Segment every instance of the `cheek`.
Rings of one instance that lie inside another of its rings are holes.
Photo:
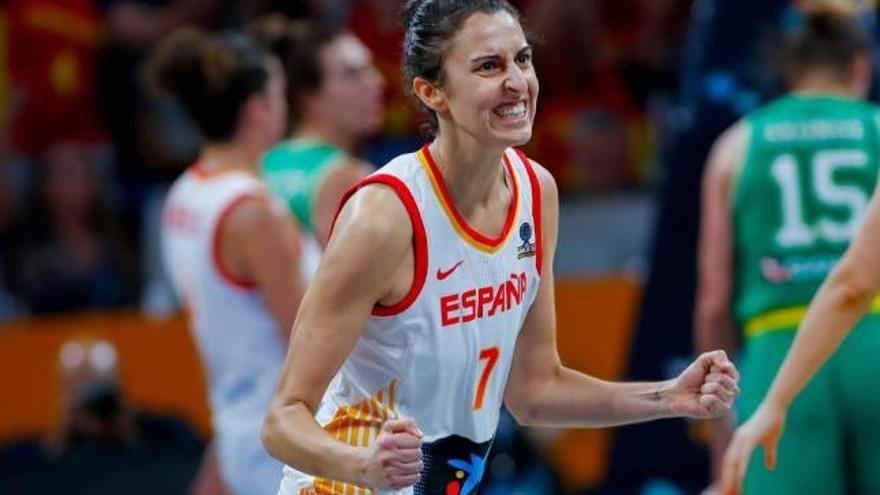
[[[533,70],[528,79],[528,87],[534,101],[536,101],[540,91],[540,84],[536,75]]]
[[[448,102],[453,115],[462,120],[486,119],[496,99],[491,92],[481,85],[475,85],[468,88],[462,88],[455,91],[449,97]]]
[[[283,129],[287,122],[288,114],[287,110],[285,105],[281,105],[276,108],[278,109],[275,114],[275,120],[276,124]]]

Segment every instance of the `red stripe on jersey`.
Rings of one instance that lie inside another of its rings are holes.
[[[542,275],[543,254],[542,217],[541,192],[540,185],[529,158],[520,150],[516,148],[516,152],[525,166],[531,188],[532,196],[532,208],[533,220],[535,225],[536,247],[536,266],[539,275]]]
[[[511,181],[512,196],[504,226],[498,236],[493,239],[471,227],[458,211],[442,175],[433,157],[430,152],[429,145],[425,144],[422,148],[422,152],[426,159],[430,173],[433,177],[433,181],[440,193],[440,199],[446,206],[446,210],[451,213],[453,222],[459,226],[465,233],[475,241],[491,248],[497,248],[507,239],[515,221],[519,197],[518,182],[514,171],[506,155],[503,156],[503,162]]]
[[[221,249],[221,232],[224,223],[234,209],[245,201],[251,199],[256,199],[260,200],[264,198],[257,194],[251,192],[247,192],[236,197],[225,206],[221,212],[214,229],[212,237],[212,255],[215,266],[221,278],[234,287],[245,290],[253,290],[257,288],[254,282],[238,278],[222,264]]]
[[[365,185],[374,184],[383,184],[393,189],[403,203],[410,218],[413,230],[413,245],[415,264],[412,284],[408,293],[402,300],[392,306],[384,306],[377,303],[371,314],[383,317],[394,316],[401,313],[411,306],[420,293],[425,283],[428,263],[428,250],[426,234],[423,221],[417,205],[407,186],[397,177],[387,174],[374,174],[363,179],[348,190],[342,197],[331,227],[330,236],[343,206],[354,193]]]

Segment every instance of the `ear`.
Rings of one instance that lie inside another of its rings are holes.
[[[428,108],[438,114],[445,112],[448,109],[444,92],[426,79],[419,77],[415,77],[412,82],[413,88],[413,92],[418,99]]]
[[[851,67],[851,80],[853,81],[854,91],[858,97],[864,97],[866,96],[871,83],[871,78],[872,74],[871,69],[871,62],[869,56],[866,54],[859,54],[854,57]]]
[[[244,102],[241,108],[239,116],[239,124],[244,124],[250,126],[261,117],[264,112],[265,114],[267,102],[261,93],[256,93],[249,96]]]

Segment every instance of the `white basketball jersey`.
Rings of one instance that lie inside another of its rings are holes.
[[[260,429],[282,369],[286,348],[262,294],[250,282],[238,280],[224,269],[220,262],[219,227],[233,207],[249,197],[269,198],[258,178],[242,172],[205,173],[195,166],[179,178],[171,188],[163,211],[161,240],[163,257],[174,287],[190,312],[192,330],[206,370],[217,452],[224,480],[236,495],[273,493],[280,480],[281,464],[266,453],[261,443]]]
[[[412,417],[425,435],[423,449],[424,468],[420,484],[403,490],[383,492],[398,495],[472,494],[482,478],[488,454],[496,429],[518,333],[536,296],[541,272],[540,188],[527,157],[511,149],[504,154],[505,175],[513,195],[503,230],[497,238],[490,238],[470,227],[456,210],[441,175],[426,146],[416,153],[400,156],[361,182],[357,187],[378,182],[394,189],[407,209],[412,222],[415,265],[413,286],[404,299],[393,307],[376,306],[358,342],[327,390],[315,419],[336,438],[351,445],[367,446],[377,438],[385,419]],[[333,494],[373,494],[377,491],[330,480],[316,479],[286,466],[280,495]]]

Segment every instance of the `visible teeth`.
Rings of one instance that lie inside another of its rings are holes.
[[[500,116],[505,117],[521,117],[525,115],[526,111],[526,106],[525,102],[519,102],[515,104],[506,105],[496,108],[495,112]]]

